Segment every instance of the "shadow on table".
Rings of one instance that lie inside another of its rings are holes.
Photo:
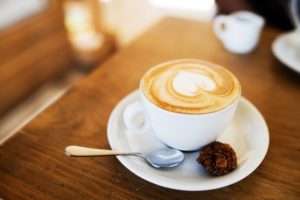
[[[275,75],[279,75],[276,77],[281,78],[278,80],[287,80],[292,83],[296,83],[298,84],[300,80],[300,74],[297,72],[291,69],[287,66],[286,66],[279,61],[274,57],[273,56],[272,63],[272,67],[271,69]]]

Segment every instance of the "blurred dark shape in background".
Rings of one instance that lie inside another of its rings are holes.
[[[295,28],[295,27],[292,20],[290,10],[290,1],[288,0],[216,0],[219,10],[220,13],[224,13],[227,14],[235,11],[242,10],[247,10],[258,13],[259,14],[264,17],[269,25],[285,30],[291,30]],[[298,6],[298,10],[299,10],[300,6]],[[298,5],[299,5],[299,0],[298,1]]]

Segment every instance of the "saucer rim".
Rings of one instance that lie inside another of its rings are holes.
[[[272,43],[272,51],[274,56],[285,66],[294,71],[298,73],[300,73],[300,62],[298,65],[293,62],[290,62],[290,60],[288,56],[283,56],[283,55],[279,53],[283,51],[279,50],[281,47],[280,48],[280,43],[281,43],[288,37],[290,37],[290,35],[299,33],[297,32],[300,32],[299,30],[295,30],[288,32],[278,35]]]
[[[258,166],[262,163],[267,153],[269,146],[269,132],[268,127],[265,120],[262,115],[256,107],[248,100],[241,95],[240,100],[247,105],[248,109],[250,109],[255,113],[262,125],[264,130],[264,134],[263,138],[265,139],[264,144],[264,149],[260,150],[261,152],[259,155],[251,159],[255,159],[248,165],[252,166],[246,169],[242,174],[238,174],[232,178],[226,179],[217,184],[213,184],[207,185],[204,184],[200,185],[183,185],[178,183],[170,182],[166,180],[157,179],[153,178],[145,173],[140,172],[142,171],[137,171],[131,168],[132,162],[127,157],[117,156],[117,158],[121,163],[124,167],[137,176],[143,179],[156,185],[171,189],[179,190],[184,191],[204,191],[216,189],[228,186],[233,184],[242,180],[252,173],[252,172],[256,170]],[[113,135],[112,131],[113,127],[113,123],[117,120],[121,112],[121,109],[128,104],[129,99],[139,95],[138,90],[134,90],[124,97],[117,103],[112,112],[110,116],[108,121],[107,132],[108,141],[111,149],[116,149],[118,145],[113,140]]]

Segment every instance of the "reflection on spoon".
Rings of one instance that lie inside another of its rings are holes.
[[[111,156],[115,155],[130,156],[136,156],[140,157],[144,159],[152,166],[156,168],[169,168],[174,167],[180,164],[184,159],[184,155],[181,151],[174,149],[168,148],[164,148],[156,150],[148,154],[144,154],[137,152],[127,152],[123,151],[111,150],[98,149],[76,146],[67,146],[65,149],[65,154],[69,156],[85,157],[102,156]]]

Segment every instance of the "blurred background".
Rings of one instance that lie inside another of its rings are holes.
[[[146,0],[15,0],[0,0],[0,144],[58,98],[73,85],[89,73],[112,55],[129,44],[136,38],[159,21],[168,16],[199,21],[210,21],[219,12],[229,13],[235,10],[244,9],[252,9],[249,5],[237,0]],[[277,1],[273,1],[275,6]]]
[[[201,21],[209,21],[216,13],[216,5],[214,0],[104,0],[0,0],[0,144],[58,98],[73,85],[120,49],[127,45],[145,31],[166,16],[171,16]]]

